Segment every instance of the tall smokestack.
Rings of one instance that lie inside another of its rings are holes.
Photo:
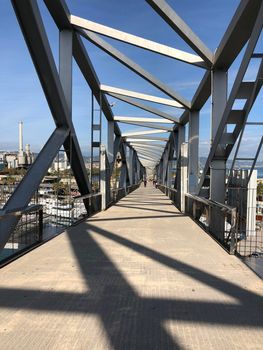
[[[19,123],[19,152],[21,152],[22,154],[23,150],[23,123],[21,120]]]

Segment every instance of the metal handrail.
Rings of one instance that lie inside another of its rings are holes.
[[[185,196],[194,200],[202,203],[209,206],[214,207],[220,208],[220,210],[230,213],[230,214],[236,211],[236,207],[233,207],[219,202],[208,199],[204,197],[194,195],[189,193],[185,193]]]
[[[209,207],[209,211],[210,213],[210,208],[216,208],[218,209],[225,214],[229,215],[230,221],[230,230],[228,235],[225,240],[225,242],[228,242],[230,238],[229,253],[231,254],[235,254],[236,250],[236,242],[237,236],[236,238],[237,228],[237,208],[215,201],[202,197],[186,193],[185,196],[193,200],[194,201],[192,213],[187,212],[194,218],[192,219],[196,220],[197,219],[196,212],[196,202],[201,203],[206,206]],[[212,235],[213,234],[210,230],[210,224],[208,228]],[[209,221],[210,223],[210,218]]]
[[[73,197],[73,200],[78,199],[86,199],[96,197],[101,195],[101,192],[96,193],[83,195],[81,195]]]
[[[31,212],[39,211],[43,210],[43,205],[39,204],[34,204],[29,206],[7,210],[0,210],[0,220],[2,220],[8,216],[20,216],[24,214],[28,214]]]

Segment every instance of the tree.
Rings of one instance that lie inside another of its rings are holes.
[[[261,182],[259,182],[257,186],[257,196],[263,196],[263,183]]]

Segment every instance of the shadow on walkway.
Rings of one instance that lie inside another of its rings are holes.
[[[86,281],[89,291],[82,294],[69,292],[45,291],[5,288],[0,289],[0,307],[20,310],[24,309],[40,311],[46,310],[54,312],[77,314],[96,314],[102,322],[112,349],[117,350],[153,350],[184,349],[184,344],[168,333],[164,326],[165,320],[171,320],[193,324],[215,325],[259,329],[263,326],[263,301],[260,296],[221,278],[178,260],[113,232],[98,227],[100,221],[123,220],[136,220],[141,219],[145,217],[102,218],[93,218],[82,224],[68,230],[66,234],[69,238],[82,274]],[[203,284],[234,298],[236,302],[230,303],[210,301],[204,299],[188,298],[172,299],[160,297],[144,297],[138,294],[122,273],[120,267],[110,259],[107,253],[107,246],[102,246],[97,242],[97,237],[102,237],[120,246],[120,255],[123,248],[128,249],[152,260],[168,268],[190,277]],[[181,214],[167,216],[177,219]],[[152,219],[157,217],[148,216],[144,218]],[[159,217],[166,218],[165,214]]]

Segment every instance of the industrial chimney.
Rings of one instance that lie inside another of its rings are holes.
[[[23,123],[21,120],[19,123],[19,144],[18,161],[18,166],[24,166],[26,164],[26,160],[25,153],[23,151]]]
[[[23,123],[21,120],[19,123],[19,153],[22,153],[23,151]]]

